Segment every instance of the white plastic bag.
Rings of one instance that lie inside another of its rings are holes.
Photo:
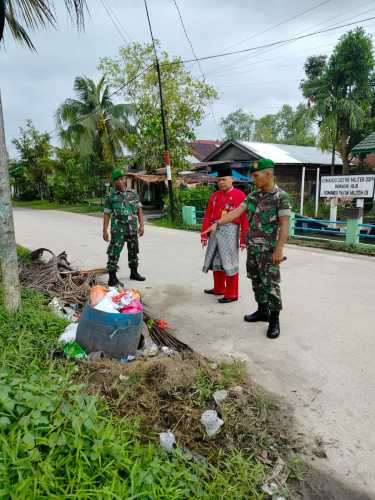
[[[218,390],[214,392],[213,397],[217,405],[218,404],[219,404],[225,400],[228,396],[228,391],[226,390]]]
[[[110,295],[109,296],[109,292],[95,307],[95,309],[105,312],[110,313],[115,313],[119,314],[119,311],[115,308]]]
[[[67,343],[76,340],[76,336],[78,327],[78,323],[71,323],[66,327],[64,331],[60,336],[58,340],[61,342]]]
[[[201,418],[201,422],[205,428],[208,437],[212,437],[216,435],[219,431],[221,427],[224,423],[224,421],[219,418],[217,412],[214,410],[207,410],[202,414]]]

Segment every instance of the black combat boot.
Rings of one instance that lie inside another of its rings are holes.
[[[255,312],[251,314],[247,315],[244,316],[244,321],[249,322],[267,322],[270,320],[269,311],[267,304],[258,304],[258,310]]]
[[[269,326],[267,332],[267,337],[271,339],[276,339],[280,334],[279,312],[280,311],[271,311],[270,315]]]
[[[123,286],[123,283],[120,282],[117,277],[116,272],[117,271],[109,271],[109,275],[108,286],[113,287],[117,286],[118,285]]]
[[[136,266],[129,268],[131,269],[130,280],[141,281],[145,281],[146,279],[146,278],[142,276],[138,273],[137,266]]]

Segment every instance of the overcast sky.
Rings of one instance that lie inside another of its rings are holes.
[[[128,41],[150,42],[143,0],[88,0],[90,12],[84,33],[78,34],[62,9],[58,11],[59,31],[49,29],[32,37],[39,52],[33,53],[18,45],[8,36],[5,45],[0,51],[0,87],[2,94],[8,145],[11,154],[15,151],[10,143],[27,119],[31,118],[38,129],[51,131],[55,127],[54,114],[58,106],[68,97],[73,97],[73,81],[77,75],[98,79],[97,65],[100,57],[117,55],[118,47]],[[188,32],[198,57],[255,46],[375,16],[375,2],[367,0],[302,0],[177,0]],[[253,51],[245,54],[220,58],[201,63],[208,82],[215,86],[219,93],[219,98],[213,105],[213,114],[210,109],[196,136],[201,139],[218,139],[223,135],[219,125],[220,119],[240,107],[258,117],[267,113],[276,113],[285,102],[295,107],[302,99],[298,84],[303,77],[303,63],[309,55],[330,53],[340,35],[351,28],[345,28],[275,47]],[[188,60],[193,56],[184,34],[173,0],[148,0],[154,34],[161,42],[163,49]],[[103,6],[102,1],[111,8],[114,16],[121,24],[119,34]],[[375,19],[362,24],[369,33],[375,33]],[[187,64],[194,75],[199,76],[197,63]],[[63,0],[55,0],[59,5]]]

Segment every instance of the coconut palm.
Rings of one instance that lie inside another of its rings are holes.
[[[0,0],[0,41],[2,37],[2,28],[7,28],[14,39],[21,43],[26,45],[29,49],[36,50],[30,36],[30,32],[43,28],[49,25],[56,27],[56,20],[54,12],[55,2],[51,0]],[[85,10],[87,9],[86,0],[64,0],[65,6],[70,16],[76,20],[78,27],[83,27]]]
[[[2,222],[0,226],[0,246],[2,283],[4,291],[4,303],[7,310],[11,312],[17,311],[21,305],[21,300],[16,249],[12,209],[7,156],[2,115],[1,94],[0,96],[0,199]],[[0,0],[0,43],[3,38],[4,26],[8,28],[12,37],[29,48],[35,50],[30,34],[49,25],[56,26],[56,22],[53,9],[56,3],[52,0]],[[83,27],[84,16],[87,8],[86,0],[64,0],[64,4],[69,14],[76,19],[78,27]]]
[[[121,155],[123,147],[126,143],[126,137],[132,128],[129,119],[131,115],[131,106],[126,104],[113,104],[108,85],[106,85],[104,77],[100,79],[98,84],[86,77],[76,77],[74,84],[74,89],[78,99],[67,99],[58,109],[56,115],[57,124],[60,130],[60,137],[64,145],[76,150],[83,158],[95,154],[102,161],[112,163]]]

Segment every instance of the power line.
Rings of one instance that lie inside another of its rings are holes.
[[[129,33],[125,28],[122,22],[119,17],[116,13],[113,7],[108,2],[108,8],[111,12],[115,19],[118,25],[123,31],[127,38],[131,41],[133,41],[133,40]]]
[[[111,21],[117,32],[126,45],[130,42],[129,41],[126,37],[122,31],[120,26],[118,25],[116,20],[112,13],[108,7],[105,2],[105,0],[100,0],[102,5]]]
[[[367,22],[375,19],[375,16],[373,16],[368,18],[359,20],[354,22],[344,24],[335,26],[310,33],[289,38],[252,47],[235,51],[227,52],[220,53],[202,57],[198,58],[199,61],[205,61],[238,54],[245,53],[257,50],[264,48],[272,47],[286,43],[292,42],[307,38],[328,32],[333,31],[361,23]],[[188,59],[187,60],[183,60],[176,62],[162,63],[167,65],[196,62],[196,59]]]
[[[178,13],[183,30],[185,34],[185,36],[190,46],[193,55],[196,61],[198,66],[204,82],[206,82],[206,78],[199,60],[194,49],[191,39],[188,34],[187,31],[185,24],[182,17],[181,11],[178,5],[177,0],[173,0],[175,6]],[[217,131],[219,131],[219,126],[211,102],[209,102],[211,113],[217,128]]]
[[[232,48],[241,44],[244,42],[266,33],[281,26],[290,22],[291,21],[303,16],[304,15],[317,9],[332,1],[333,0],[324,0],[317,5],[310,8],[302,12],[282,21],[260,32],[256,33],[233,44],[224,49],[225,50]]]

